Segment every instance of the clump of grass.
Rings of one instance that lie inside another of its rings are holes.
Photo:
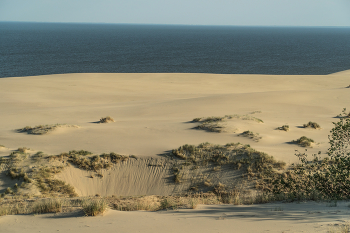
[[[194,128],[194,129],[198,129],[203,130],[210,132],[215,132],[219,133],[224,132],[224,128],[225,128],[224,126],[214,121],[210,121],[212,122],[204,122],[199,125],[195,127]]]
[[[105,169],[111,167],[113,163],[114,164],[127,160],[129,157],[117,154],[113,152],[112,152],[108,154],[105,153],[100,155],[88,156],[86,155],[91,155],[92,153],[84,150],[78,151],[72,150],[74,151],[69,151],[69,153],[62,153],[59,155],[54,156],[50,156],[50,159],[57,159],[65,161],[65,160],[73,164],[82,169],[86,170],[90,170],[97,171],[104,168]]]
[[[205,130],[209,132],[219,132],[217,133],[223,132],[225,127],[217,122],[221,122],[222,121],[226,118],[224,117],[209,117],[205,118],[195,118],[191,121],[193,122],[197,122],[201,123],[201,124],[193,128],[196,129]]]
[[[195,118],[191,121],[194,122],[198,122],[203,118]]]
[[[21,147],[16,150],[20,153],[25,153],[29,151],[31,149],[26,147],[25,147]]]
[[[41,135],[46,134],[51,131],[54,131],[56,128],[64,126],[71,127],[77,127],[73,125],[57,124],[53,124],[51,125],[39,125],[34,127],[28,126],[25,127],[17,130],[17,132],[22,133],[32,134],[37,135]]]
[[[298,138],[300,139],[294,140],[292,142],[297,144],[303,147],[311,146],[312,143],[314,143],[314,140],[310,138],[305,137],[307,136],[301,136],[303,137]]]
[[[172,209],[176,209],[177,206],[175,202],[170,198],[165,198],[161,201],[160,205],[160,209],[167,209],[171,208]]]
[[[39,202],[34,205],[32,211],[30,212],[33,212],[37,214],[50,213],[55,213],[62,212],[62,201],[59,199],[47,199]]]
[[[100,214],[102,214],[106,211],[107,207],[107,203],[105,200],[101,199],[96,199],[98,200],[88,200],[84,201],[82,205],[84,213],[88,216],[96,216]]]
[[[261,136],[260,137],[258,133],[254,133],[254,132],[247,130],[249,131],[244,131],[244,132],[240,134],[240,136],[247,137],[253,140],[258,142],[262,137]]]
[[[303,124],[304,129],[305,128],[309,128],[320,129],[321,128],[319,124],[318,123],[309,121],[307,124]]]
[[[289,125],[284,125],[280,127],[277,127],[277,130],[280,130],[289,131]]]
[[[115,121],[112,117],[108,116],[104,117],[102,117],[99,122],[102,123],[106,123],[115,122]]]
[[[251,116],[246,114],[247,115],[241,115],[236,114],[232,115],[226,115],[225,118],[228,119],[232,119],[232,118],[244,120],[250,120],[255,121],[259,123],[264,123],[263,120],[260,119],[256,117]],[[252,115],[254,113],[253,111]]]
[[[67,184],[63,181],[55,179],[48,178],[44,178],[44,179],[39,177],[38,179],[37,177],[37,185],[42,193],[45,194],[51,194],[58,193],[65,196],[74,197],[78,196],[74,189],[74,187],[68,184]]]

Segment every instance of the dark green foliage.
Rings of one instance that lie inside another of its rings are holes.
[[[309,160],[307,154],[298,152],[297,154],[302,164],[294,165],[291,170],[275,178],[273,183],[272,192],[276,194],[285,194],[291,197],[317,200],[322,199],[330,199],[334,200],[341,199],[350,199],[350,119],[342,116],[339,121],[334,123],[334,127],[331,131],[329,137],[330,148],[327,150],[328,157],[321,159],[318,155],[313,155],[313,159]],[[345,115],[345,108],[344,110],[342,115]]]

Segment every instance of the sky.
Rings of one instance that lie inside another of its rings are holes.
[[[174,24],[197,25],[225,25],[248,26],[350,26],[350,0],[146,0],[28,0],[0,0],[0,21],[50,22],[107,23],[140,24]]]

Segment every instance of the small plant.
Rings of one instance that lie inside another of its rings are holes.
[[[99,200],[86,200],[82,205],[84,213],[88,216],[96,216],[100,214],[103,214],[106,209],[107,209],[107,205],[106,201],[102,199],[97,199]]]
[[[196,209],[199,203],[198,199],[191,198],[189,201],[189,205],[191,209]]]
[[[309,121],[307,124],[303,124],[304,129],[305,128],[309,128],[320,129],[321,128],[319,124],[318,123]]]
[[[198,122],[203,118],[195,118],[191,121],[194,122]]]
[[[277,130],[280,130],[289,131],[289,125],[284,125],[282,126],[277,128]]]
[[[247,137],[251,139],[253,139],[253,140],[258,142],[262,137],[260,137],[258,133],[254,133],[251,131],[244,131],[244,132],[240,134],[240,136]]]
[[[32,211],[37,214],[49,213],[53,213],[62,212],[62,201],[58,199],[46,199],[48,200],[43,200],[35,204]]]
[[[105,116],[107,117],[102,117],[99,122],[102,123],[106,123],[115,122],[113,118],[109,116]]]
[[[314,140],[306,137],[307,136],[301,136],[303,137],[298,138],[300,139],[294,140],[292,142],[297,144],[303,147],[311,146],[312,143],[314,143]]]
[[[160,209],[170,209],[168,208],[176,209],[176,203],[170,198],[165,198],[161,201],[160,205]]]
[[[20,153],[25,153],[31,149],[26,147],[25,147],[21,147],[16,150]]]

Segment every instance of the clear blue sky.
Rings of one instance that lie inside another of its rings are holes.
[[[274,26],[350,26],[350,0],[0,0],[0,21],[24,21],[47,22],[76,22],[109,23],[154,24],[177,24],[200,25],[251,25]]]

